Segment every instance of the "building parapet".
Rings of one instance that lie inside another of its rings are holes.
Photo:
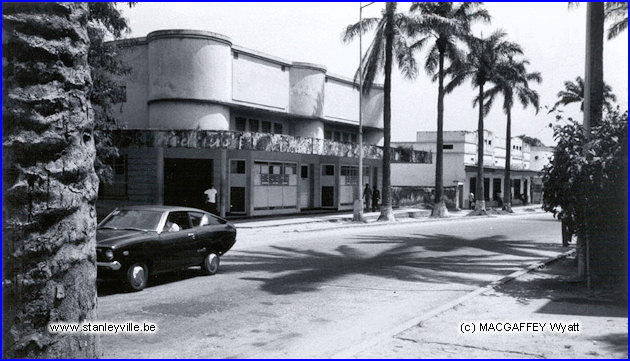
[[[249,132],[202,130],[168,130],[146,129],[122,129],[114,131],[114,142],[119,147],[157,147],[203,149],[223,149],[257,151],[278,152],[354,158],[358,158],[359,152],[359,144],[331,141],[333,140],[288,136],[290,135]],[[408,163],[432,163],[431,152],[410,150],[401,151],[392,147],[392,161]],[[382,159],[383,152],[381,147],[370,145],[363,145],[363,157],[370,159]]]

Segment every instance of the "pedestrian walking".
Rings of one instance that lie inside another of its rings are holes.
[[[376,185],[374,185],[372,193],[372,211],[374,212],[381,209],[379,207],[380,197],[380,192],[377,188]]]
[[[211,213],[215,215],[218,215],[218,209],[216,199],[217,193],[218,193],[213,184],[210,187],[204,191],[206,208]]]
[[[366,211],[369,211],[371,207],[372,195],[372,191],[369,186],[369,184],[366,184],[363,193],[363,197],[365,200],[365,207]]]

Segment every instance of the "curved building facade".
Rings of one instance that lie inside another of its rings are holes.
[[[112,185],[103,185],[100,202],[105,211],[118,203],[135,204],[149,203],[185,205],[203,207],[203,191],[213,183],[219,191],[219,208],[222,214],[258,215],[280,213],[293,213],[312,208],[352,209],[352,188],[358,184],[357,142],[359,119],[359,94],[357,85],[352,79],[332,74],[322,65],[287,60],[241,47],[224,35],[197,30],[159,30],[142,37],[117,42],[125,61],[132,68],[126,84],[126,98],[117,117],[125,132],[145,132],[148,140],[154,132],[166,132],[187,138],[141,147],[123,147],[115,168],[119,176]],[[364,142],[375,147],[382,142],[383,88],[376,84],[368,95],[363,95]],[[366,157],[363,183],[380,184],[380,159]],[[255,139],[255,144],[266,144],[255,148],[224,146],[228,134],[240,134],[239,139]],[[199,145],[199,137],[189,132],[204,132],[204,145]],[[207,144],[213,132],[218,132],[216,144]],[[302,149],[309,143],[312,149]]]

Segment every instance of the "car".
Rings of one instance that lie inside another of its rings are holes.
[[[115,209],[97,225],[97,269],[98,279],[115,279],[123,281],[131,291],[139,291],[146,288],[149,276],[172,271],[185,269],[194,266],[200,266],[203,274],[212,275],[219,271],[220,257],[233,247],[236,240],[236,230],[234,225],[224,219],[199,209],[173,206],[130,206]]]

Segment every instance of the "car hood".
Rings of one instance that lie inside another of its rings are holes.
[[[97,241],[97,246],[106,247],[121,247],[128,244],[142,241],[153,238],[157,236],[155,232],[149,232],[133,230],[98,229],[96,237]]]

